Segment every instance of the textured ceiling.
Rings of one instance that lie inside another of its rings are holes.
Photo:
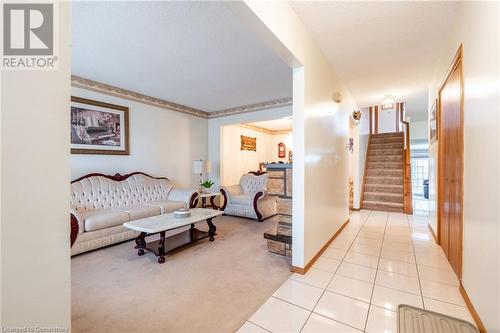
[[[72,3],[73,18],[72,45],[72,74],[209,112],[292,96],[292,73],[289,67],[251,33],[245,29],[235,16],[221,3],[213,2],[81,2]]]
[[[404,1],[370,2],[289,2],[318,44],[338,75],[347,85],[359,107],[381,104],[384,94],[392,93],[397,100],[406,101],[409,114],[415,118],[427,111],[427,85],[432,78],[434,66],[441,52],[443,43],[449,34],[458,4],[454,2],[408,2]]]

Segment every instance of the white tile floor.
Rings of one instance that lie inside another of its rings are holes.
[[[240,333],[261,332],[356,332],[383,333],[396,332],[396,311],[399,304],[408,304],[464,319],[473,323],[472,318],[459,292],[457,279],[440,247],[436,245],[428,230],[427,217],[423,216],[362,210],[351,214],[350,222],[310,270],[306,275],[293,274],[248,320],[240,329]]]

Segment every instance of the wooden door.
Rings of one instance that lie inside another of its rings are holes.
[[[439,94],[440,107],[439,138],[439,155],[438,160],[440,171],[438,176],[439,180],[439,235],[440,243],[452,267],[459,278],[461,277],[462,261],[463,197],[463,181],[462,177],[463,163],[463,123],[462,64],[460,52],[455,60],[452,68],[445,82],[441,88]]]

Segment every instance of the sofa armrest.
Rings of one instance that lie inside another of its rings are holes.
[[[194,204],[197,199],[198,195],[197,191],[192,189],[172,189],[169,194],[168,199],[174,201],[180,201],[185,202],[188,208],[192,208]]]
[[[249,195],[253,198],[254,198],[258,195],[259,195],[258,198],[263,198],[267,196],[268,194],[267,190],[263,189],[262,189],[254,191]]]
[[[259,210],[258,203],[261,198],[264,198],[267,191],[263,190],[260,190],[255,192],[250,196],[254,199],[252,201],[254,210],[256,214],[257,218],[259,222],[262,221],[262,214]]]
[[[224,198],[224,203],[220,209],[221,209],[223,212],[230,200],[233,195],[239,195],[243,194],[243,190],[241,186],[238,183],[237,185],[223,186],[222,185],[219,189]]]
[[[72,247],[76,240],[78,236],[80,228],[76,217],[72,214],[70,214],[70,247]]]
[[[273,216],[277,214],[276,207],[276,198],[272,196],[268,195],[267,190],[260,190],[254,193],[253,200],[253,207],[257,217],[257,221],[261,222],[269,217]]]
[[[81,215],[77,210],[72,208],[70,211],[71,217],[71,224],[73,228],[73,220],[75,220],[77,224],[78,228],[78,230],[77,228],[78,234],[82,234],[84,231],[84,221]]]

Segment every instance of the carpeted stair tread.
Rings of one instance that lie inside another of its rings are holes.
[[[404,168],[403,164],[404,144],[404,134],[400,132],[382,133],[370,135],[367,155],[365,179],[364,179],[362,207],[368,209],[399,212],[403,212],[404,192],[403,186],[404,180]]]
[[[375,210],[387,211],[398,212],[403,212],[403,203],[382,202],[378,201],[373,201],[363,200],[362,207],[362,208],[366,209]]]

